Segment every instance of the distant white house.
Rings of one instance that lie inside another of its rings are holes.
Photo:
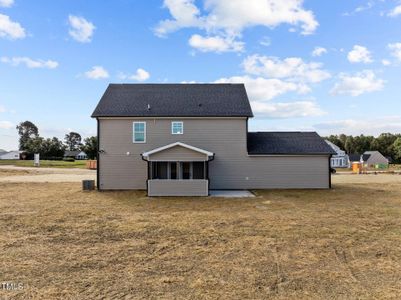
[[[335,155],[332,155],[331,162],[330,164],[332,168],[347,168],[351,165],[349,165],[349,160],[348,156],[345,151],[340,148],[331,142],[327,140],[325,140],[326,142],[336,153]]]
[[[19,151],[15,150],[16,151],[2,152],[0,154],[0,160],[18,160],[20,159],[20,155],[22,152],[23,151]]]
[[[69,157],[73,158],[77,160],[84,160],[88,158],[86,153],[82,151],[74,151],[66,150],[64,156],[65,157]]]

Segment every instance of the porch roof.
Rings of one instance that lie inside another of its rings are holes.
[[[153,155],[160,153],[167,150],[172,149],[175,147],[180,147],[191,151],[204,156],[204,159],[201,160],[208,160],[215,155],[213,154],[215,153],[199,148],[180,142],[175,142],[149,151],[142,153],[142,157],[147,160],[150,160],[150,156]],[[173,156],[174,160],[181,160],[175,156]],[[165,160],[169,160],[171,159],[167,159]]]

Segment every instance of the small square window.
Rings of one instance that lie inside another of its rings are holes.
[[[183,134],[183,122],[172,122],[171,125],[171,133],[174,134]]]

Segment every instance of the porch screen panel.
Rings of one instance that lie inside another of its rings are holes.
[[[188,162],[182,162],[182,179],[191,179],[191,164]]]
[[[205,172],[204,167],[205,169],[205,163],[203,162],[193,162],[193,179],[205,179],[204,176]]]
[[[170,165],[170,179],[177,179],[177,163],[175,162],[171,162]]]
[[[168,173],[167,162],[152,162],[152,166],[153,174],[152,179],[168,179]]]

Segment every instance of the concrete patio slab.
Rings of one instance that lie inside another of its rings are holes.
[[[256,196],[249,191],[247,190],[210,190],[209,193],[211,197],[217,197],[236,198],[254,197]]]

